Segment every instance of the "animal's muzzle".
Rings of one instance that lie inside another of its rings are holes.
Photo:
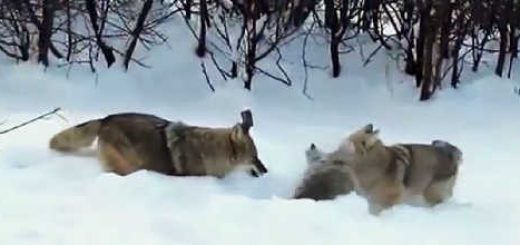
[[[265,166],[261,161],[261,160],[255,157],[252,162],[254,166],[254,167],[250,172],[252,176],[257,177],[258,177],[268,172],[268,170]]]

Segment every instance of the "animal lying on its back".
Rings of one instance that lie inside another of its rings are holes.
[[[267,172],[267,168],[263,164],[259,158],[253,138],[249,135],[249,130],[253,125],[252,117],[250,111],[243,111],[242,116],[243,121],[228,128],[215,128],[192,126],[177,122],[172,122],[156,116],[146,114],[132,113],[113,114],[101,119],[92,120],[64,130],[52,137],[49,145],[51,149],[62,152],[73,152],[89,146],[98,138],[97,154],[106,171],[114,172],[120,175],[126,175],[141,169],[151,170],[169,175],[186,176],[201,176],[205,175],[222,177],[239,167],[248,170],[250,174],[257,177]]]
[[[354,187],[349,175],[348,169],[345,165],[345,158],[339,158],[338,152],[326,153],[322,151],[313,143],[306,151],[307,169],[304,174],[303,180],[296,189],[293,198],[298,199],[308,198],[315,200],[331,200],[340,195],[345,195],[350,193]]]
[[[462,153],[459,148],[445,141],[435,140],[429,144],[398,144],[390,146],[385,146],[378,136],[379,130],[374,130],[371,123],[351,134],[342,144],[352,157],[348,161],[353,164],[348,164],[356,192],[368,200],[370,213],[377,215],[384,210],[401,203],[412,203],[418,198],[424,200],[428,206],[433,206],[442,202],[451,197],[457,176],[459,166],[462,162]]]

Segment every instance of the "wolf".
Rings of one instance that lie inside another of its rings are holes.
[[[435,140],[428,144],[409,143],[386,146],[378,136],[380,130],[374,130],[373,124],[368,124],[350,135],[340,144],[352,157],[347,161],[351,178],[354,184],[355,191],[366,199],[369,205],[369,212],[374,215],[378,215],[383,211],[397,204],[406,203],[412,204],[419,200],[428,206],[432,207],[448,199],[452,196],[463,154],[457,146],[442,140]]]
[[[341,195],[346,195],[352,192],[354,187],[349,175],[348,168],[345,164],[345,157],[339,157],[342,148],[340,148],[334,152],[327,153],[318,148],[313,142],[306,151],[307,168],[304,174],[303,179],[296,189],[293,196],[294,199],[302,199],[306,198],[316,200],[331,200]]]
[[[120,175],[127,175],[142,169],[153,171],[168,175],[181,176],[214,176],[220,178],[237,169],[248,170],[251,175],[258,177],[264,174],[268,171],[258,156],[256,145],[249,132],[253,124],[251,111],[247,110],[242,112],[242,122],[226,128],[214,128],[188,125],[182,122],[174,122],[153,115],[141,113],[126,113],[112,114],[100,119],[91,120],[61,131],[50,139],[49,146],[53,150],[66,153],[76,153],[83,148],[89,147],[97,139],[97,155],[104,169],[109,172],[113,172]]]

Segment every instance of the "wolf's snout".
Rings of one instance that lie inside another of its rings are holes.
[[[260,159],[256,158],[254,158],[252,164],[253,162],[254,167],[251,171],[251,175],[255,177],[258,177],[268,172],[268,170],[265,166],[261,161]]]

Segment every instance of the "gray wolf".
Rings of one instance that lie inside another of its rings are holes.
[[[301,182],[294,192],[293,198],[298,199],[306,198],[316,200],[331,200],[341,195],[346,195],[353,191],[354,187],[349,174],[348,169],[345,165],[344,158],[338,158],[337,153],[326,153],[320,150],[313,142],[306,151],[307,168],[304,174],[303,180]]]
[[[100,119],[91,120],[61,131],[52,137],[49,143],[50,148],[57,151],[67,153],[74,153],[93,144],[97,137],[97,155],[105,170],[121,175],[127,175],[142,169],[150,170],[169,175],[182,176],[208,176],[223,177],[238,168],[245,169],[252,175],[256,177],[267,173],[267,169],[259,158],[254,140],[248,132],[253,125],[251,111],[242,111],[242,122],[226,128],[214,128],[188,125],[181,122],[173,122],[153,115],[137,113],[130,113],[112,114]]]
[[[426,205],[432,207],[446,200],[451,197],[458,173],[459,167],[462,162],[462,153],[459,148],[445,141],[435,140],[428,144],[397,144],[389,146],[384,145],[378,135],[379,130],[374,130],[373,124],[369,124],[354,132],[345,139],[340,146],[352,156],[346,161],[355,191],[368,201],[370,213],[376,215],[393,206],[402,203],[412,203],[419,199],[424,201]]]

